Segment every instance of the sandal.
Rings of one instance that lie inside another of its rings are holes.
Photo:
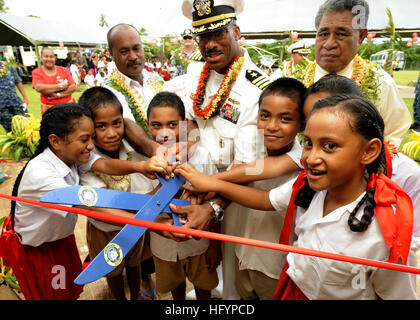
[[[141,290],[139,291],[141,295],[145,296],[151,299],[152,300],[156,299],[155,298],[155,295],[156,287],[154,287],[151,294],[148,293]]]

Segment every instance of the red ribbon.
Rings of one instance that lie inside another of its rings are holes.
[[[295,202],[297,196],[302,187],[305,185],[307,176],[306,171],[302,170],[294,183],[292,187],[292,193],[286,213],[285,220],[281,231],[279,243],[284,244],[289,244],[290,237],[293,221],[294,220]]]
[[[122,224],[129,224],[159,230],[189,235],[197,237],[201,237],[215,240],[224,241],[282,251],[341,261],[359,264],[409,273],[420,274],[420,268],[392,263],[368,259],[349,256],[298,247],[258,240],[245,238],[229,235],[187,228],[136,219],[132,218],[113,215],[113,214],[54,204],[48,203],[43,203],[39,201],[6,195],[0,194],[1,198],[22,202],[34,205],[58,210],[87,216],[89,217],[116,222]]]
[[[388,262],[396,262],[400,257],[404,264],[406,264],[411,244],[413,229],[413,207],[411,198],[405,192],[405,191],[389,178],[383,174],[378,175],[372,174],[368,182],[367,191],[375,186],[375,203],[376,201],[375,213],[382,231],[385,241],[386,246],[392,249],[391,250]],[[395,214],[392,205],[396,205]]]

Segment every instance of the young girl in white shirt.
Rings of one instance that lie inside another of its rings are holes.
[[[186,178],[192,186],[185,185],[186,189],[203,192],[214,191],[231,200],[252,208],[267,210],[287,211],[280,241],[288,244],[294,230],[295,236],[294,246],[377,260],[402,263],[416,266],[416,256],[411,247],[413,224],[413,212],[410,198],[401,188],[384,175],[379,173],[384,166],[383,121],[375,106],[368,100],[357,96],[339,95],[320,100],[314,106],[307,121],[304,133],[304,147],[302,155],[304,170],[296,180],[269,191],[265,191],[234,184],[208,177],[195,171],[187,165],[183,165],[174,170]],[[283,299],[416,299],[416,278],[414,274],[406,273],[289,253],[274,298]],[[293,220],[296,226],[292,231]]]
[[[12,201],[10,214],[4,224],[4,229],[0,238],[0,244],[4,250],[6,262],[13,268],[25,299],[40,299],[44,300],[57,299],[77,299],[82,291],[83,286],[75,285],[73,281],[83,269],[73,233],[77,218],[76,214],[34,206],[19,202]],[[109,174],[122,175],[133,172],[140,172],[152,178],[155,171],[163,173],[166,167],[166,163],[155,158],[148,161],[136,162],[113,159],[108,160],[92,155],[94,128],[89,110],[74,103],[65,103],[53,107],[44,113],[41,123],[39,144],[37,150],[19,174],[13,188],[12,195],[37,200],[44,194],[56,189],[79,184],[79,172],[87,172],[90,168]]]

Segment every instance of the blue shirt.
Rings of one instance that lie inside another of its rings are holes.
[[[10,66],[6,74],[0,77],[0,110],[6,107],[15,106],[21,106],[22,102],[16,91],[15,86],[17,83],[22,82],[22,78],[18,74],[16,68]],[[0,68],[4,68],[4,62],[0,61]]]

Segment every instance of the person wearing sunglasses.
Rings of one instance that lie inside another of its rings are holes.
[[[183,40],[182,46],[176,51],[172,52],[171,63],[171,77],[173,78],[187,73],[187,67],[191,61],[204,61],[202,56],[195,42],[191,29],[185,29],[181,35]]]

